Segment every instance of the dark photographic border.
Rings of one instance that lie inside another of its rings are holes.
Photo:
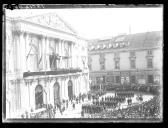
[[[3,30],[2,39],[3,39],[2,46],[2,75],[2,118],[2,122],[7,123],[30,123],[81,123],[85,122],[90,123],[111,123],[109,122],[116,123],[122,123],[120,122],[129,123],[133,123],[131,122],[138,123],[160,123],[164,120],[159,121],[157,120],[139,120],[141,119],[133,120],[123,120],[105,119],[100,119],[102,118],[96,119],[84,118],[80,119],[74,118],[69,119],[64,118],[56,119],[6,119],[6,85],[5,87],[6,83],[6,60],[6,45],[5,41],[6,37],[6,27],[5,23],[6,15],[5,10],[8,9],[12,9],[10,10],[17,9],[50,9],[75,8],[73,9],[78,8],[123,8],[128,7],[126,8],[147,7],[163,7],[163,5],[159,4],[141,4],[137,5],[131,4],[127,5],[109,4],[97,4],[93,5],[87,4],[66,4],[68,5],[62,4],[48,4],[50,5],[42,4],[19,4],[4,4],[3,7],[3,27],[2,32]]]

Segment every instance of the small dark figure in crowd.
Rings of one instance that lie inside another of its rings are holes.
[[[73,101],[73,109],[75,109],[75,103]]]
[[[131,98],[127,100],[128,105],[131,105],[132,103],[132,99]]]
[[[56,111],[56,107],[55,105],[53,111],[55,117]]]
[[[30,111],[33,112],[33,108],[32,107]]]
[[[77,104],[78,104],[78,98],[75,99]]]
[[[25,117],[23,113],[21,116],[23,119]]]
[[[63,106],[62,111],[63,113],[65,110],[65,106]]]
[[[82,109],[81,113],[81,117],[84,117],[84,111]]]
[[[84,102],[84,96],[82,96],[82,102]]]
[[[28,112],[26,110],[25,115],[27,119],[28,117]]]
[[[142,95],[140,95],[139,99],[142,103],[143,99]]]
[[[66,102],[66,108],[68,108],[68,99]]]

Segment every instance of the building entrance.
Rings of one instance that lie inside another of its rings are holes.
[[[70,100],[73,98],[73,84],[71,80],[69,80],[68,85],[68,96]]]
[[[57,81],[54,85],[54,90],[53,88],[54,92],[54,105],[56,105],[60,100],[60,86],[58,82]]]
[[[37,85],[35,89],[35,106],[36,104],[35,108],[37,109],[42,108],[43,102],[43,87],[41,85]]]

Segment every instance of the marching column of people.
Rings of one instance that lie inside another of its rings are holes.
[[[117,108],[120,104],[126,101],[126,98],[128,98],[127,101],[128,105],[132,104],[132,99],[130,98],[134,97],[134,93],[132,92],[124,92],[120,91],[122,92],[118,91],[120,92],[116,92],[114,97],[112,96],[107,96],[100,98],[101,95],[103,95],[103,93],[101,93],[91,96],[93,102],[91,103],[93,104],[86,104],[82,105],[82,110],[81,115],[84,116],[84,114],[90,114],[101,113],[102,111],[107,109],[108,108],[113,109]]]

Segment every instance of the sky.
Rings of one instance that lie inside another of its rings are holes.
[[[160,31],[162,30],[163,20],[163,9],[162,7],[159,7],[155,8],[85,8],[63,9],[24,9],[19,10],[7,11],[7,15],[10,16],[16,17],[20,16],[21,17],[25,17],[48,13],[49,12],[54,12],[57,14],[71,26],[78,34],[80,36],[87,39],[93,39],[111,37],[115,36],[122,33],[129,34],[145,32],[150,31]]]

